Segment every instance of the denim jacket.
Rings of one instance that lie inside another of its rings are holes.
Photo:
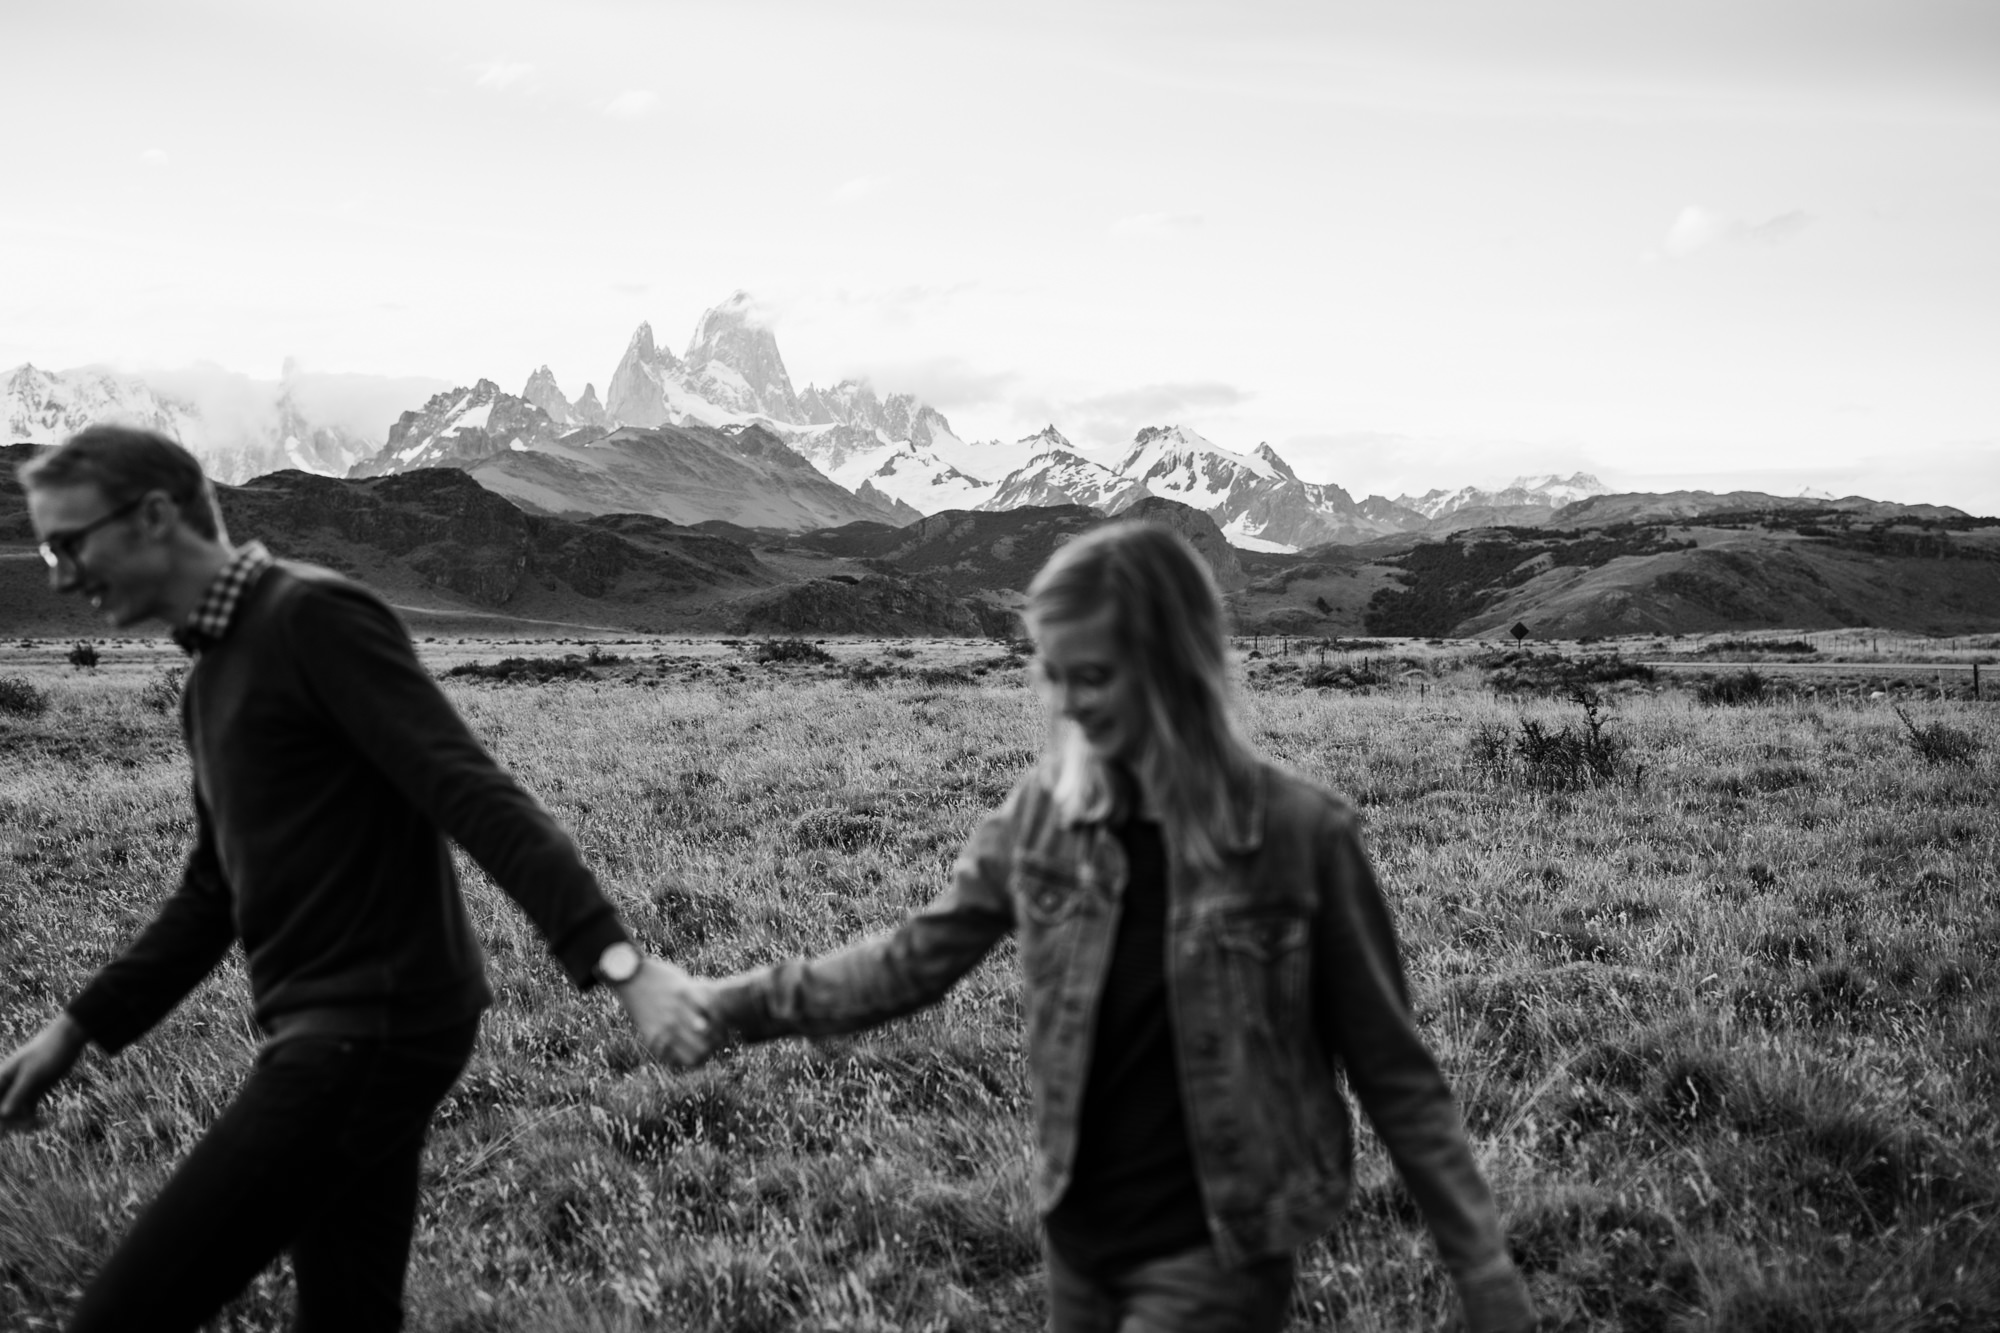
[[[1474,1330],[1528,1328],[1530,1309],[1448,1087],[1413,1023],[1391,920],[1359,838],[1357,816],[1335,796],[1286,770],[1264,764],[1238,794],[1220,873],[1196,874],[1169,849],[1167,985],[1188,1130],[1213,1244],[1234,1265],[1288,1253],[1332,1225],[1351,1191],[1352,1129],[1342,1089],[1342,1070],[1432,1230]],[[715,997],[716,1017],[743,1039],[856,1031],[934,1003],[1010,930],[1018,935],[1040,1164],[1036,1195],[1046,1211],[1068,1186],[1099,1003],[1128,871],[1118,838],[1101,822],[1068,823],[1036,773],[980,824],[959,855],[948,890],[895,929],[814,960],[792,960],[730,980]]]

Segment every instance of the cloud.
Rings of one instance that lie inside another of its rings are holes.
[[[171,157],[165,150],[158,148],[149,148],[139,153],[139,161],[145,166],[154,170],[163,170],[171,166]]]
[[[512,61],[504,58],[497,58],[485,63],[468,67],[476,74],[474,86],[505,90],[527,79],[533,72],[534,67],[530,64]]]
[[[1294,434],[1277,441],[1275,447],[1304,480],[1340,484],[1358,499],[1370,495],[1419,497],[1434,489],[1450,491],[1469,485],[1498,490],[1517,477],[1588,473],[1620,490],[1622,485],[1581,445],[1573,441],[1407,434],[1374,429]]]
[[[1233,407],[1246,401],[1250,395],[1235,386],[1219,382],[1198,382],[1158,384],[1103,394],[1075,401],[1072,405],[1076,410],[1090,414],[1163,421],[1197,410]]]
[[[1100,449],[1124,449],[1142,427],[1184,425],[1197,430],[1225,449],[1238,446],[1217,437],[1201,418],[1208,414],[1236,407],[1252,396],[1236,386],[1216,381],[1190,382],[1160,383],[1070,399],[1045,411],[1042,404],[1015,403],[1015,412],[1024,419],[1047,417],[1061,424],[1072,439],[1092,441]]]
[[[860,176],[845,181],[832,192],[829,197],[830,202],[843,204],[856,202],[876,192],[886,183],[884,179],[872,176]]]
[[[1775,245],[1791,240],[1803,232],[1815,220],[1803,210],[1793,210],[1756,223],[1719,213],[1691,204],[1682,209],[1669,228],[1661,248],[1666,258],[1680,259],[1719,244],[1750,244]]]
[[[656,105],[659,99],[657,94],[649,90],[639,89],[628,89],[598,106],[603,114],[616,118],[635,118],[646,114]]]
[[[1110,224],[1109,231],[1113,236],[1162,238],[1195,230],[1203,225],[1204,219],[1200,215],[1180,213],[1151,212],[1123,217]]]
[[[922,401],[947,413],[1001,401],[1020,378],[1015,372],[983,370],[958,357],[940,357],[920,361],[872,366],[866,375],[854,376],[875,385],[878,393],[912,393]]]

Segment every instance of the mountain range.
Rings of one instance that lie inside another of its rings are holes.
[[[635,329],[600,401],[593,383],[572,403],[545,365],[514,395],[489,378],[456,387],[429,382],[421,405],[403,408],[372,441],[347,418],[316,423],[301,405],[300,378],[291,366],[255,410],[216,415],[193,395],[166,392],[138,377],[91,369],[54,374],[23,365],[0,388],[0,421],[15,441],[52,442],[94,420],[125,420],[157,429],[190,445],[219,480],[234,482],[287,467],[328,476],[379,477],[439,466],[458,468],[519,503],[552,515],[631,511],[685,522],[712,519],[791,531],[866,519],[903,523],[938,512],[1078,504],[1115,514],[1150,494],[1201,508],[1242,549],[1275,551],[1506,522],[1537,523],[1571,500],[1606,490],[1590,476],[1524,478],[1505,488],[1357,501],[1338,485],[1303,482],[1267,442],[1245,454],[1220,447],[1183,424],[1142,429],[1115,463],[1087,457],[1053,425],[1019,441],[966,442],[942,413],[909,393],[880,394],[863,380],[795,388],[774,335],[741,292],[702,314],[681,356],[659,344],[649,323]],[[811,481],[810,472],[848,498]]]
[[[232,538],[262,538],[275,552],[349,572],[384,592],[418,633],[536,635],[616,632],[1014,635],[1023,588],[1057,545],[1106,519],[1080,504],[945,512],[902,524],[866,518],[789,535],[710,519],[694,525],[625,511],[570,518],[532,511],[489,487],[475,466],[338,480],[289,469],[218,491]],[[2000,619],[2000,521],[1744,494],[1735,509],[1699,510],[1698,497],[1596,496],[1582,522],[1466,530],[1433,540],[1321,545],[1299,553],[1238,551],[1206,513],[1177,501],[1144,495],[1123,512],[1181,530],[1209,562],[1239,632],[1325,637],[1361,634],[1502,638],[1519,622],[1540,638],[1870,626],[1935,634],[1988,633]],[[0,446],[0,634],[101,636],[102,628],[79,599],[51,596],[13,469],[34,446]],[[633,429],[612,449],[671,449],[675,428]]]
[[[351,570],[401,596],[405,613],[447,628],[474,623],[880,633],[1003,633],[1027,579],[1057,543],[1112,514],[1169,520],[1205,552],[1240,628],[1304,634],[1491,635],[1521,621],[1549,637],[1867,624],[1945,634],[2000,622],[2000,526],[1946,506],[1742,492],[1614,493],[1588,474],[1523,476],[1504,486],[1357,498],[1338,484],[1304,481],[1269,442],[1232,450],[1179,422],[1145,427],[1118,453],[1085,454],[1054,423],[1018,441],[966,441],[932,405],[853,379],[795,387],[772,331],[741,292],[704,313],[678,356],[641,323],[608,379],[571,400],[545,365],[514,394],[487,378],[468,385],[307,375],[289,364],[275,383],[206,372],[151,381],[94,369],[55,374],[22,365],[0,379],[0,425],[14,441],[50,442],[96,420],[132,420],[181,439],[226,483],[230,524],[286,553]],[[0,623],[55,623],[23,520],[0,543]]]

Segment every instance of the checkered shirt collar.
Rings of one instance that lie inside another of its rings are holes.
[[[243,595],[275,561],[261,542],[253,541],[238,549],[209,585],[191,615],[171,636],[186,653],[195,654],[219,641],[227,634]]]

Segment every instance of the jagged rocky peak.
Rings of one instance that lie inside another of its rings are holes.
[[[1276,469],[1261,456],[1253,457],[1221,448],[1193,430],[1179,425],[1142,428],[1135,436],[1133,446],[1118,465],[1118,472],[1154,483],[1155,493],[1159,493],[1158,481],[1169,472],[1212,474],[1219,468],[1226,473],[1232,467],[1257,478],[1274,479]],[[1211,480],[1210,486],[1221,483]]]
[[[650,322],[641,321],[628,344],[626,359],[636,359],[647,364],[671,366],[678,364],[672,352],[657,345]]]
[[[542,409],[557,426],[577,424],[574,409],[560,389],[555,377],[545,363],[530,375],[520,395],[523,399]]]
[[[599,398],[592,382],[586,382],[583,392],[572,407],[573,418],[580,424],[607,429],[614,423]]]
[[[481,378],[469,389],[461,386],[433,395],[419,411],[405,411],[389,429],[387,441],[373,457],[356,464],[348,475],[356,477],[378,476],[437,466],[464,467],[501,451],[529,451],[553,442],[561,431],[544,409],[522,397],[507,394],[493,380]]]
[[[739,290],[723,303],[706,311],[698,322],[683,359],[695,389],[706,400],[733,411],[760,414],[784,423],[801,423],[805,419],[773,334],[749,294]]]
[[[671,352],[656,345],[650,323],[642,322],[634,333],[610,380],[604,406],[611,419],[620,423],[648,428],[672,423],[673,417],[666,386],[679,366]]]
[[[848,378],[824,390],[811,385],[797,395],[801,418],[808,424],[843,424],[873,429],[881,424],[883,413],[882,404],[868,380]]]
[[[1268,442],[1262,442],[1252,453],[1253,457],[1262,461],[1272,468],[1279,475],[1287,479],[1298,480],[1297,475]]]
[[[1017,448],[1025,450],[1030,457],[1053,451],[1076,453],[1075,448],[1051,422],[1036,434],[1022,438],[1017,444]]]

